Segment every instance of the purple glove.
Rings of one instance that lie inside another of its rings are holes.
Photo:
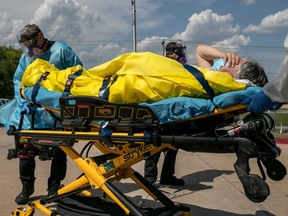
[[[275,104],[277,103],[273,103],[269,97],[262,91],[260,91],[248,98],[241,102],[241,104],[249,104],[247,110],[247,111],[255,113],[261,113],[269,109],[273,108],[273,104]]]

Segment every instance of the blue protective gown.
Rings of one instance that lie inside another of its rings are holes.
[[[286,56],[282,62],[280,69],[280,70],[276,79],[271,81],[266,84],[263,88],[264,93],[274,102],[287,103],[288,101],[288,93],[287,89],[288,81],[288,54],[287,52]]]
[[[0,123],[4,124],[7,131],[10,125],[14,125],[18,129],[22,108],[25,101],[21,98],[20,91],[21,80],[26,68],[33,60],[23,53],[21,57],[13,78],[14,85],[15,99],[14,99],[0,107]],[[38,57],[44,60],[48,61],[56,67],[61,70],[70,67],[78,65],[83,65],[81,61],[77,55],[73,51],[69,46],[62,42],[56,42],[52,42],[52,46]],[[35,117],[35,128],[48,128],[52,127],[54,119],[52,117],[47,111],[41,108],[38,108]],[[22,125],[22,129],[27,129],[31,128],[31,116],[24,115],[24,120]]]

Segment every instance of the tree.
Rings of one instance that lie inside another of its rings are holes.
[[[7,98],[11,99],[14,98],[14,90],[13,79],[14,73],[17,67],[22,51],[21,49],[16,49],[12,46],[8,47],[4,45],[5,46],[0,46],[0,97],[3,98]]]

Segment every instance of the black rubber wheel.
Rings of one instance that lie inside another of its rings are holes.
[[[248,184],[247,183],[244,187],[245,194],[249,200],[250,200],[257,203],[263,202],[269,195],[270,194],[270,190],[268,184],[262,179],[259,176],[251,174],[249,176],[250,178]]]
[[[287,172],[286,168],[280,161],[276,160],[272,160],[270,161],[266,161],[265,163],[267,170],[267,174],[269,178],[275,181],[279,181],[283,179],[287,174]]]
[[[260,195],[256,196],[253,194],[247,193],[249,192],[245,190],[245,194],[248,199],[254,202],[259,203],[264,201],[269,196],[258,196]]]

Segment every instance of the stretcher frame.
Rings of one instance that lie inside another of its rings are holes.
[[[269,187],[265,181],[266,176],[262,171],[262,178],[256,175],[250,174],[249,158],[260,158],[267,170],[268,176],[274,180],[282,180],[286,174],[286,168],[276,158],[280,155],[281,151],[271,139],[263,140],[262,131],[256,140],[244,136],[228,137],[211,137],[172,135],[163,133],[163,127],[158,123],[158,119],[148,107],[130,104],[114,104],[95,97],[70,97],[60,98],[62,126],[61,130],[17,130],[12,127],[8,134],[16,136],[20,143],[31,143],[36,146],[59,146],[83,173],[79,178],[59,189],[56,196],[42,198],[28,203],[26,207],[17,208],[13,214],[17,216],[31,216],[36,209],[47,215],[60,215],[57,211],[53,211],[44,205],[73,194],[81,194],[85,196],[92,196],[91,190],[101,190],[128,215],[142,216],[147,214],[112,184],[115,181],[130,178],[154,199],[160,201],[164,207],[160,209],[168,215],[172,215],[180,212],[182,216],[191,215],[190,208],[181,204],[176,204],[154,186],[147,181],[137,172],[133,170],[131,166],[164,149],[182,149],[195,152],[236,152],[237,158],[234,167],[248,198],[255,202],[262,202],[269,194]],[[245,106],[238,105],[227,109],[216,109],[211,113],[195,118],[176,122],[176,124],[217,116],[225,116],[229,118],[246,112]],[[101,155],[92,157],[83,157],[73,146],[83,139],[101,152]],[[94,123],[95,120],[107,121],[114,130],[109,139],[113,144],[107,144],[99,132],[99,125]],[[265,148],[259,148],[259,145],[265,145]],[[259,189],[255,191],[255,186]]]

